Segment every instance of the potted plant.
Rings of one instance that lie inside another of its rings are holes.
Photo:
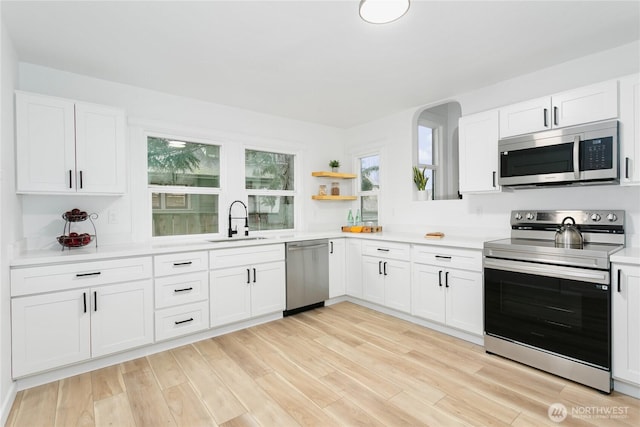
[[[421,171],[417,166],[413,166],[413,180],[418,190],[418,200],[426,200],[426,194],[427,196],[426,187],[429,178],[425,175],[426,167],[424,167]]]
[[[338,172],[338,168],[340,167],[340,162],[337,160],[331,160],[329,163],[329,165],[331,168],[333,172]]]

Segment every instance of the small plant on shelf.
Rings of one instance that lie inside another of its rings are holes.
[[[331,160],[329,163],[329,165],[331,168],[333,172],[337,172],[339,167],[340,167],[340,162],[337,160]]]
[[[413,165],[413,179],[419,191],[424,191],[426,188],[427,183],[429,178],[425,175],[426,169],[426,167],[421,170],[417,167]]]

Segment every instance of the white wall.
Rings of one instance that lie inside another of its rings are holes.
[[[139,213],[147,210],[146,176],[144,172],[146,142],[143,130],[153,129],[181,135],[211,139],[220,142],[240,167],[243,146],[251,146],[294,151],[300,156],[297,173],[301,176],[302,187],[298,189],[302,196],[298,198],[300,217],[296,227],[303,231],[336,228],[343,216],[344,206],[338,203],[311,201],[310,194],[317,192],[319,181],[309,175],[314,170],[328,170],[328,160],[339,159],[345,165],[344,130],[301,122],[157,92],[29,64],[21,63],[19,67],[19,89],[32,92],[125,108],[130,123],[128,168],[130,172],[128,193],[123,197],[55,196],[21,196],[24,213],[23,232],[28,249],[56,248],[55,236],[61,235],[64,224],[60,216],[66,210],[76,207],[100,214],[96,224],[101,244],[144,240],[150,236],[150,219]],[[221,201],[222,208],[226,209],[230,202],[245,197],[237,169],[230,172],[231,165],[227,165],[226,190]],[[118,224],[109,224],[107,220],[109,211],[117,213]]]
[[[627,245],[640,246],[640,187],[596,186],[581,188],[557,188],[504,191],[498,194],[468,195],[461,200],[421,202],[414,202],[411,167],[414,132],[413,125],[416,113],[428,106],[424,105],[398,113],[352,129],[347,132],[347,153],[356,153],[371,145],[382,146],[384,167],[381,171],[381,223],[386,229],[419,233],[431,231],[443,231],[460,235],[469,234],[501,237],[509,235],[509,214],[512,209],[622,209],[627,212]],[[429,105],[435,105],[454,100],[461,104],[463,116],[517,102],[639,72],[640,64],[640,42],[636,42],[506,81],[473,92],[461,94]]]
[[[10,245],[16,238],[16,231],[21,228],[21,217],[18,200],[15,194],[14,137],[14,110],[13,93],[17,83],[17,62],[15,52],[0,15],[0,176],[0,204],[2,208],[0,212],[0,425],[3,425],[10,410],[15,394],[15,388],[11,378],[10,302],[9,264],[11,250]]]

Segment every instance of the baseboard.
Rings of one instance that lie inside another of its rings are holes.
[[[631,384],[618,380],[614,379],[614,390],[621,393],[635,398],[640,400],[640,385]]]
[[[12,382],[10,387],[0,407],[0,426],[4,426],[7,421],[14,402],[17,394],[17,386],[15,382]]]

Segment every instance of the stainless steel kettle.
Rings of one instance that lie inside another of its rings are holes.
[[[555,236],[555,247],[562,247],[582,249],[584,242],[582,234],[575,225],[575,220],[570,215],[562,220],[560,227],[557,230]],[[573,223],[567,223],[568,219]]]

